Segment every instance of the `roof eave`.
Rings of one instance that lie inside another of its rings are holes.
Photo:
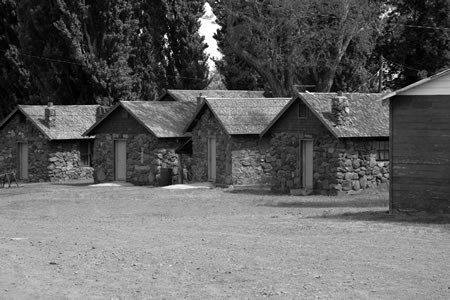
[[[120,105],[120,102],[113,107],[97,121],[87,130],[81,135],[83,136],[92,136],[91,132],[108,116]]]
[[[448,73],[450,73],[450,69],[448,69],[443,71],[426,78],[423,79],[409,85],[393,92],[387,94],[383,96],[380,100],[385,100],[390,98],[394,96],[402,94],[404,92],[421,85],[433,80],[441,77],[447,74]]]
[[[304,99],[301,94],[297,92],[298,97],[302,100],[305,104],[313,113],[320,121],[331,133],[335,138],[339,138],[338,134],[337,133],[333,128],[333,127],[328,124],[323,118],[323,116],[312,107],[309,103],[309,102]]]
[[[18,107],[14,109],[0,124],[0,129],[5,125],[6,125],[11,118],[19,111],[19,108]]]
[[[33,118],[30,118],[27,113],[23,110],[21,106],[19,104],[18,108],[28,119],[48,140],[52,140],[52,139],[49,134],[42,129],[39,124],[37,124]]]
[[[264,130],[260,133],[260,137],[263,137],[271,128],[287,110],[293,104],[297,98],[295,95],[275,117]]]
[[[119,102],[119,105],[123,108],[141,125],[151,134],[158,138],[162,138],[162,136],[159,136],[153,132],[153,130],[146,125],[140,118],[133,113],[133,111],[128,108],[121,102]]]

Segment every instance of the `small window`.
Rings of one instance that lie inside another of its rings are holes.
[[[377,160],[382,161],[388,161],[389,159],[389,141],[377,141],[376,144],[377,156]]]
[[[92,166],[92,159],[91,161],[92,153],[92,144],[91,142],[83,141],[80,145],[80,162],[82,166]]]
[[[308,119],[309,117],[309,110],[308,108],[303,102],[299,101],[298,110],[298,118],[303,119]]]

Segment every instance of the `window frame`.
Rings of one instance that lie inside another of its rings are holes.
[[[81,141],[80,144],[80,166],[85,167],[92,167],[93,144],[92,142],[93,141]],[[83,150],[86,150],[86,145],[87,147],[87,152]]]
[[[389,141],[384,141],[384,140],[382,141],[376,141],[376,157],[377,161],[389,161]]]

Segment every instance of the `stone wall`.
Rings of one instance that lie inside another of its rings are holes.
[[[93,168],[89,166],[82,166],[80,158],[80,147],[79,142],[59,142],[55,143],[53,142],[50,146],[51,151],[48,155],[47,171],[49,180],[53,182],[58,181],[63,181],[81,179],[93,179]]]
[[[262,185],[270,183],[271,173],[272,166],[265,160],[268,155],[269,144],[267,140],[260,140],[259,136],[255,135],[230,136],[224,131],[222,127],[210,111],[206,110],[202,115],[192,132],[193,154],[192,158],[193,162],[193,180],[198,181],[208,181],[208,138],[216,138],[216,183],[227,185]]]
[[[64,142],[56,141],[51,142],[28,120],[22,117],[21,118],[19,113],[0,130],[0,173],[9,169],[18,169],[18,142],[27,143],[28,147],[28,182],[61,181],[75,179],[87,179],[92,178],[92,168],[80,166],[80,146],[79,141]]]
[[[270,185],[272,174],[272,167],[270,163],[269,143],[264,140],[260,140],[258,136],[234,136],[231,138],[232,144],[232,185]]]
[[[94,145],[94,157],[93,164],[95,169],[94,176],[95,182],[106,182],[115,180],[114,167],[114,140],[126,140],[127,151],[126,172],[126,181],[134,184],[145,185],[159,185],[162,169],[172,169],[172,182],[178,182],[179,167],[178,154],[175,153],[175,149],[180,145],[181,141],[174,139],[158,139],[154,136],[149,134],[120,134],[98,133]]]
[[[389,162],[376,160],[377,154],[376,141],[368,139],[338,140],[328,133],[314,139],[313,162],[313,188],[316,193],[334,194],[343,192],[358,191],[368,188],[374,188],[381,184],[387,184],[389,180]],[[270,156],[266,158],[273,167],[272,189],[279,192],[288,192],[292,189],[302,189],[302,182],[300,164],[300,139],[304,138],[302,134],[288,133],[274,133],[271,139]]]

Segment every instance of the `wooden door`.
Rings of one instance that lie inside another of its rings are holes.
[[[214,138],[208,138],[208,181],[216,182],[216,139]]]
[[[26,143],[22,143],[22,142],[18,144],[18,163],[19,179],[23,180],[27,180],[28,178],[28,144]]]
[[[302,188],[309,189],[313,190],[313,141],[311,140],[302,140],[301,143],[301,159],[302,181]]]
[[[127,158],[126,145],[126,141],[124,140],[116,140],[115,143],[115,180],[120,181],[126,181],[126,162]]]

